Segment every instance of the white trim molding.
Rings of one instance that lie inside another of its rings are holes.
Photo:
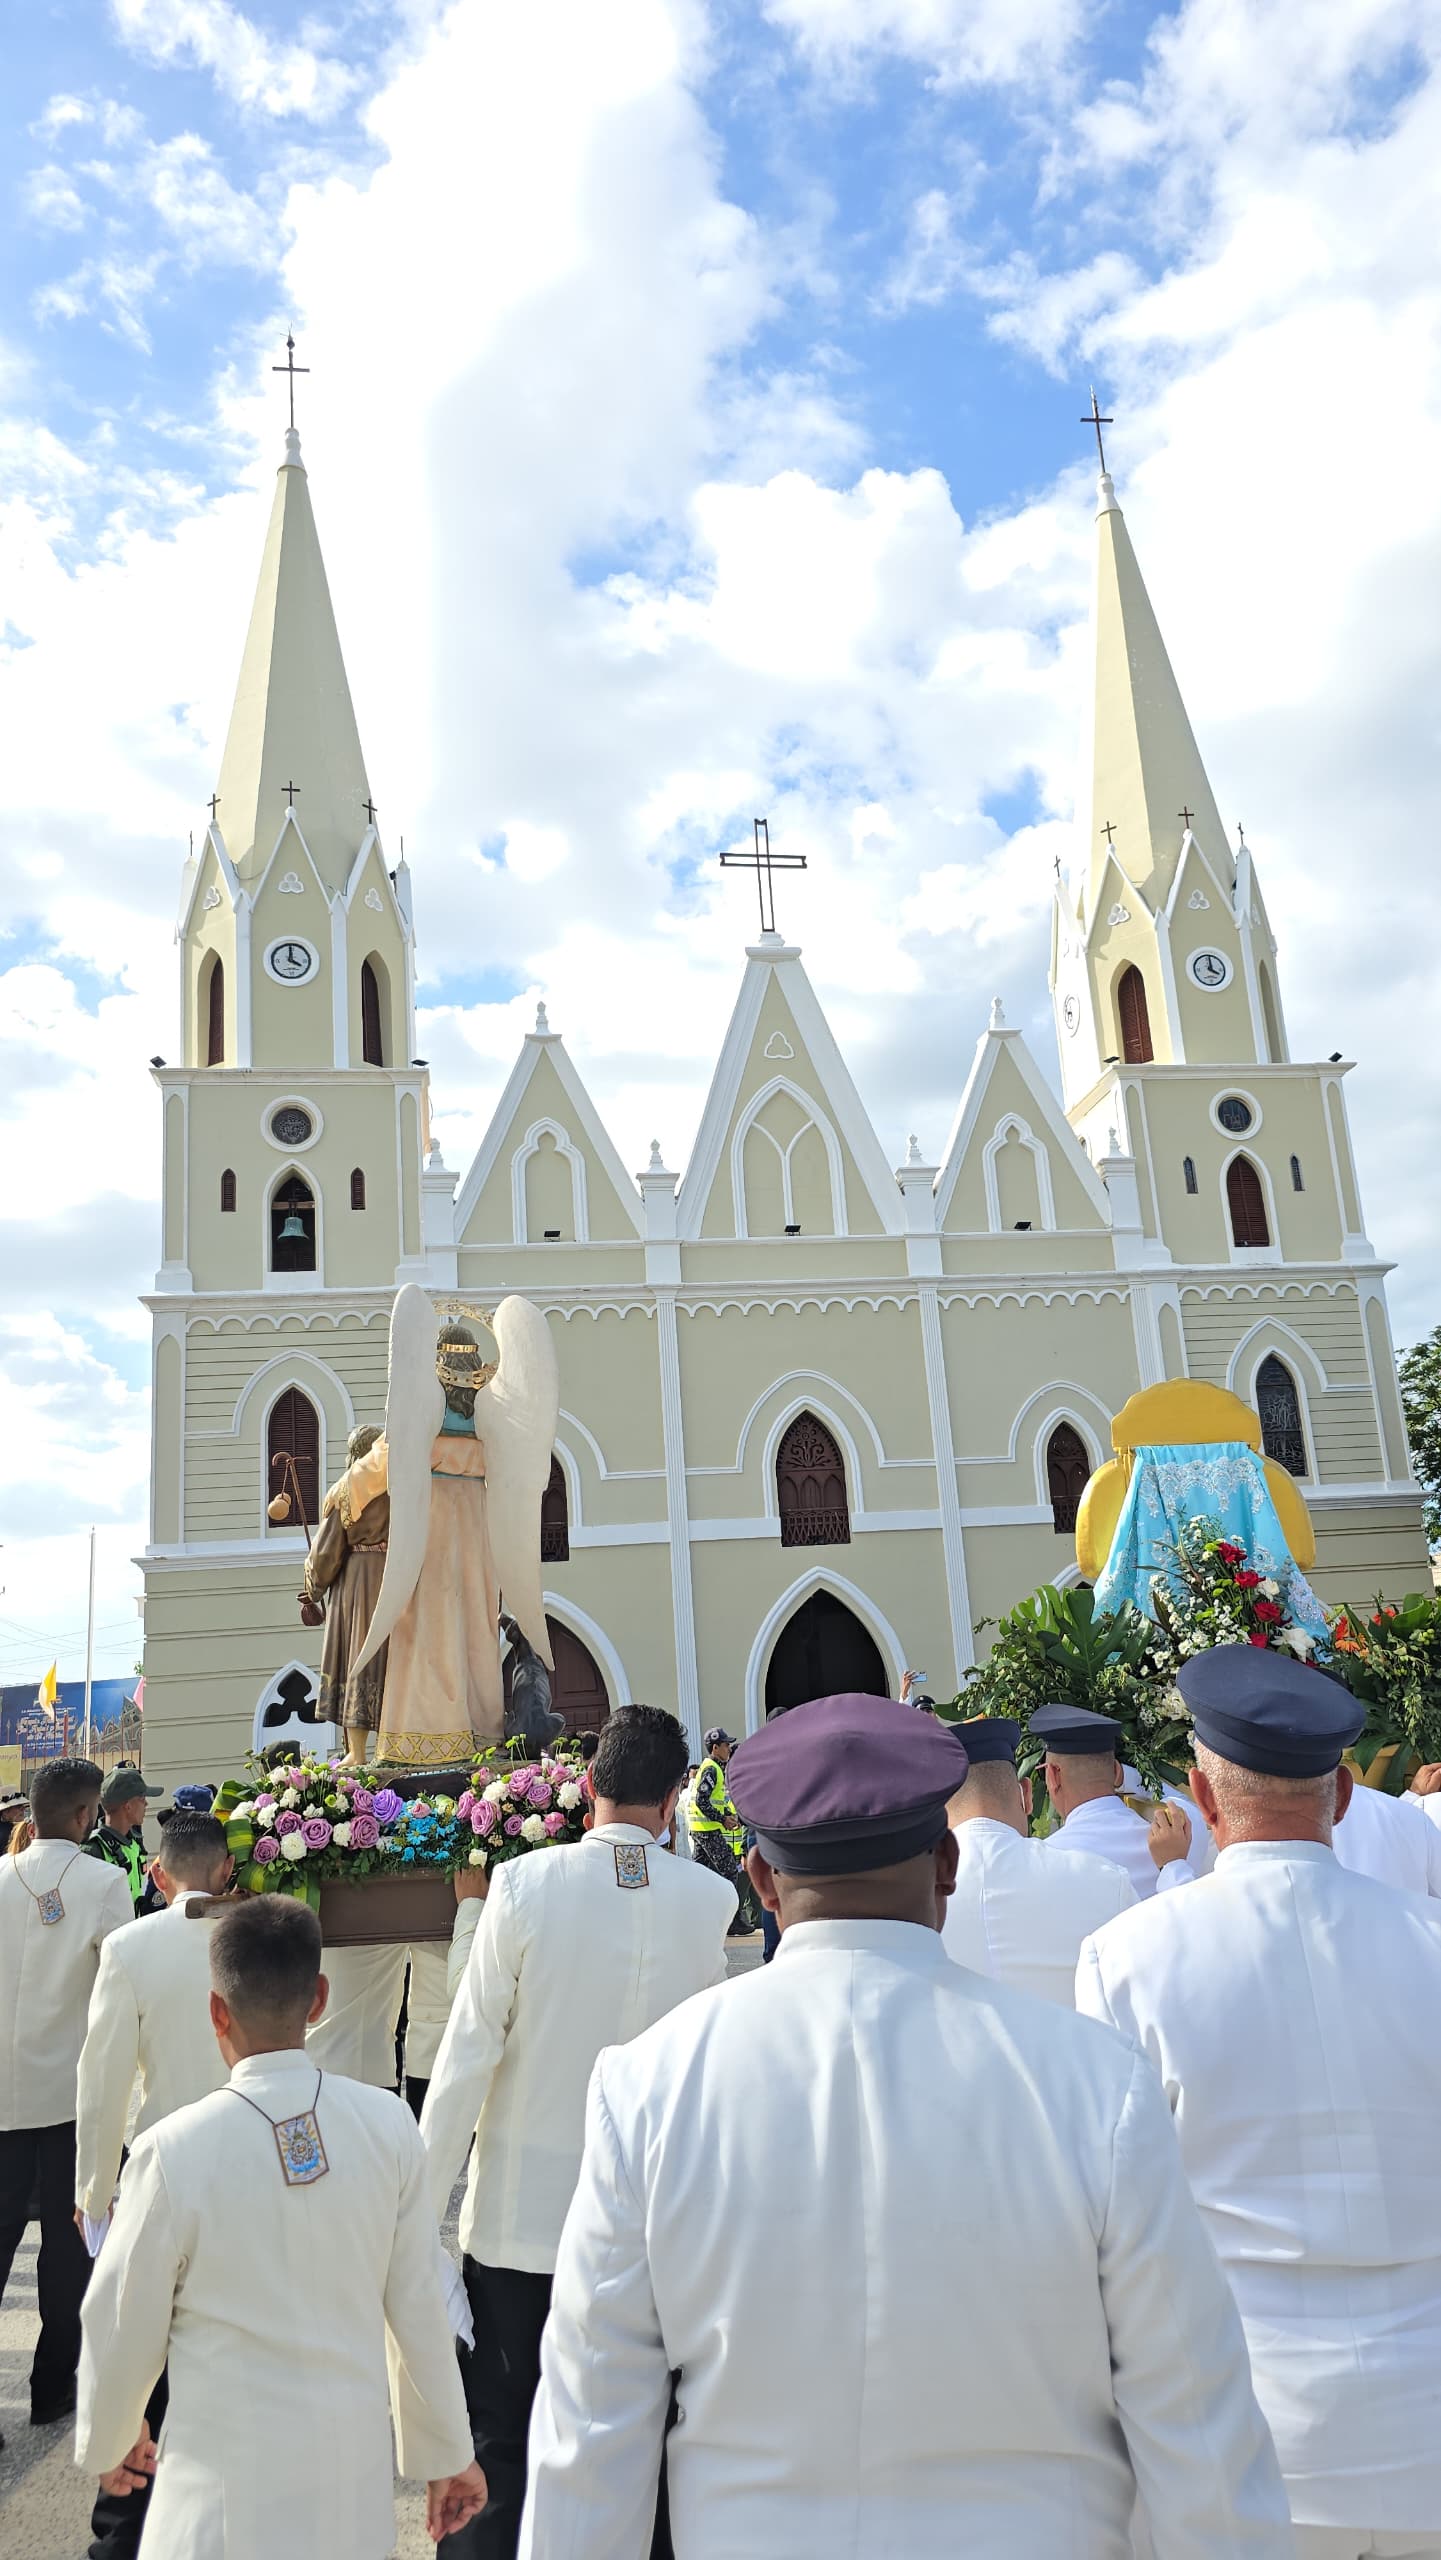
[[[837,1238],[848,1234],[848,1214],[843,1153],[835,1126],[818,1102],[785,1076],[776,1076],[754,1094],[736,1121],[730,1152],[733,1209],[736,1239],[750,1238],[745,1184],[744,1151],[746,1138],[755,1130],[771,1144],[781,1163],[783,1225],[794,1224],[791,1159],[794,1147],[813,1128],[821,1138],[826,1153],[830,1179],[833,1233]],[[785,1093],[805,1116],[784,1148],[771,1131],[760,1126],[759,1113],[779,1093]]]
[[[582,1245],[589,1242],[588,1192],[584,1157],[561,1123],[547,1115],[530,1124],[511,1158],[513,1240],[517,1247],[541,1243],[544,1238],[529,1236],[526,1194],[526,1167],[539,1152],[541,1138],[551,1136],[557,1153],[568,1162],[570,1169],[574,1241]]]
[[[1035,1136],[1028,1122],[1017,1113],[1008,1112],[1000,1120],[983,1150],[982,1166],[989,1231],[994,1234],[1007,1232],[1001,1219],[997,1157],[1013,1135],[1031,1155],[1035,1169],[1041,1231],[1055,1232],[1056,1222],[1049,1152],[1045,1144]]]

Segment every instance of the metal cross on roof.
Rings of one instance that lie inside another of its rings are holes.
[[[368,822],[373,825],[377,812],[373,799],[369,797],[363,805]]]
[[[1113,844],[1115,829],[1114,823],[1107,820],[1100,831],[1107,841],[1109,846]]]
[[[212,823],[214,823],[216,812],[220,804],[218,792],[211,796],[209,803]]]
[[[288,334],[286,342],[287,350],[287,360],[285,364],[272,367],[273,372],[286,374],[288,378],[289,410],[289,425],[292,431],[295,427],[294,392],[294,381],[297,374],[308,374],[310,367],[297,367],[294,362],[295,341],[292,334]]]
[[[803,854],[773,855],[770,847],[768,821],[762,817],[753,821],[755,842],[753,854],[736,849],[722,851],[719,858],[722,867],[751,868],[757,881],[761,933],[776,933],[772,869],[799,870],[807,869],[807,857]]]
[[[1189,807],[1183,805],[1178,813],[1187,829],[1189,829],[1194,813]]]
[[[1104,425],[1114,423],[1114,417],[1100,413],[1095,389],[1092,385],[1090,397],[1091,402],[1090,409],[1082,418],[1081,423],[1092,424],[1096,435],[1101,473],[1105,474],[1106,468],[1103,439],[1101,431]]]
[[[289,807],[293,807],[294,797],[300,795],[300,787],[288,781],[282,788],[286,794]]]

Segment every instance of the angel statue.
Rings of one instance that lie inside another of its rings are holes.
[[[354,1671],[357,1675],[388,1645],[378,1756],[384,1762],[445,1767],[469,1762],[476,1741],[500,1742],[505,1728],[498,1625],[501,1599],[545,1664],[551,1665],[540,1572],[540,1508],[550,1469],[559,1406],[555,1349],[544,1316],[521,1297],[507,1297],[486,1320],[500,1352],[498,1365],[485,1363],[470,1325],[448,1318],[436,1340],[435,1311],[426,1291],[408,1284],[397,1293],[392,1315],[385,1433],[352,1470],[347,1502],[356,1512],[381,1489],[389,1493],[388,1545],[380,1591]]]

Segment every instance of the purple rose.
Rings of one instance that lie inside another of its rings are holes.
[[[509,1792],[512,1797],[520,1801],[528,1801],[532,1782],[539,1773],[533,1768],[528,1766],[520,1769],[513,1774],[509,1782]]]
[[[371,1792],[357,1784],[352,1790],[352,1806],[357,1813],[370,1814],[374,1806],[374,1798]]]
[[[302,1816],[294,1809],[287,1809],[278,1815],[274,1828],[276,1836],[285,1836],[302,1828]]]
[[[506,1819],[504,1826],[505,1835],[512,1838],[517,1837],[521,1834],[523,1824],[521,1816],[514,1814]]]
[[[292,1767],[285,1772],[286,1785],[299,1789],[305,1785],[305,1773],[302,1767]]]
[[[405,1810],[405,1800],[395,1791],[387,1786],[374,1795],[371,1809],[377,1821],[382,1824],[392,1823],[401,1817]]]
[[[492,1802],[482,1799],[473,1804],[469,1819],[474,1834],[479,1838],[488,1837],[494,1830],[499,1819],[496,1806]]]
[[[267,1865],[280,1856],[279,1841],[271,1834],[262,1834],[255,1841],[252,1853],[254,1861],[262,1865]]]
[[[360,1811],[353,1816],[350,1826],[350,1845],[353,1850],[366,1850],[374,1847],[379,1839],[380,1827],[372,1812]]]
[[[458,1799],[455,1810],[457,1818],[463,1820],[469,1818],[475,1807],[477,1799],[473,1790],[467,1788]]]
[[[273,1793],[264,1792],[257,1794],[254,1800],[258,1809],[274,1806],[276,1799]]]
[[[563,1833],[567,1827],[565,1815],[557,1810],[544,1815],[544,1826],[548,1835],[553,1838]]]
[[[318,1851],[328,1847],[332,1836],[332,1827],[329,1821],[319,1816],[313,1816],[302,1822],[302,1832],[308,1851]]]
[[[534,1808],[541,1810],[550,1805],[553,1799],[553,1789],[543,1778],[536,1778],[530,1785],[529,1800]]]

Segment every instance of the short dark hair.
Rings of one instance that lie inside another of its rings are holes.
[[[270,2023],[293,2032],[313,2002],[321,1966],[322,1938],[319,1920],[304,1902],[283,1893],[245,1895],[215,1921],[210,1942],[211,1979],[213,1988],[240,2020]]]
[[[688,1763],[688,1739],[676,1717],[668,1711],[633,1703],[617,1710],[604,1725],[591,1766],[591,1783],[594,1796],[618,1804],[659,1805],[684,1777]]]
[[[594,1731],[585,1731],[578,1737],[579,1753],[582,1764],[587,1765],[593,1761],[599,1744],[599,1734]]]
[[[215,1817],[181,1809],[173,1809],[164,1828],[161,1851],[161,1863],[167,1871],[186,1882],[210,1874],[228,1855],[225,1828]]]
[[[32,1783],[30,1797],[32,1815],[37,1831],[43,1835],[51,1826],[65,1823],[80,1806],[92,1800],[98,1804],[102,1783],[102,1769],[87,1758],[69,1757],[48,1761],[41,1767]]]

